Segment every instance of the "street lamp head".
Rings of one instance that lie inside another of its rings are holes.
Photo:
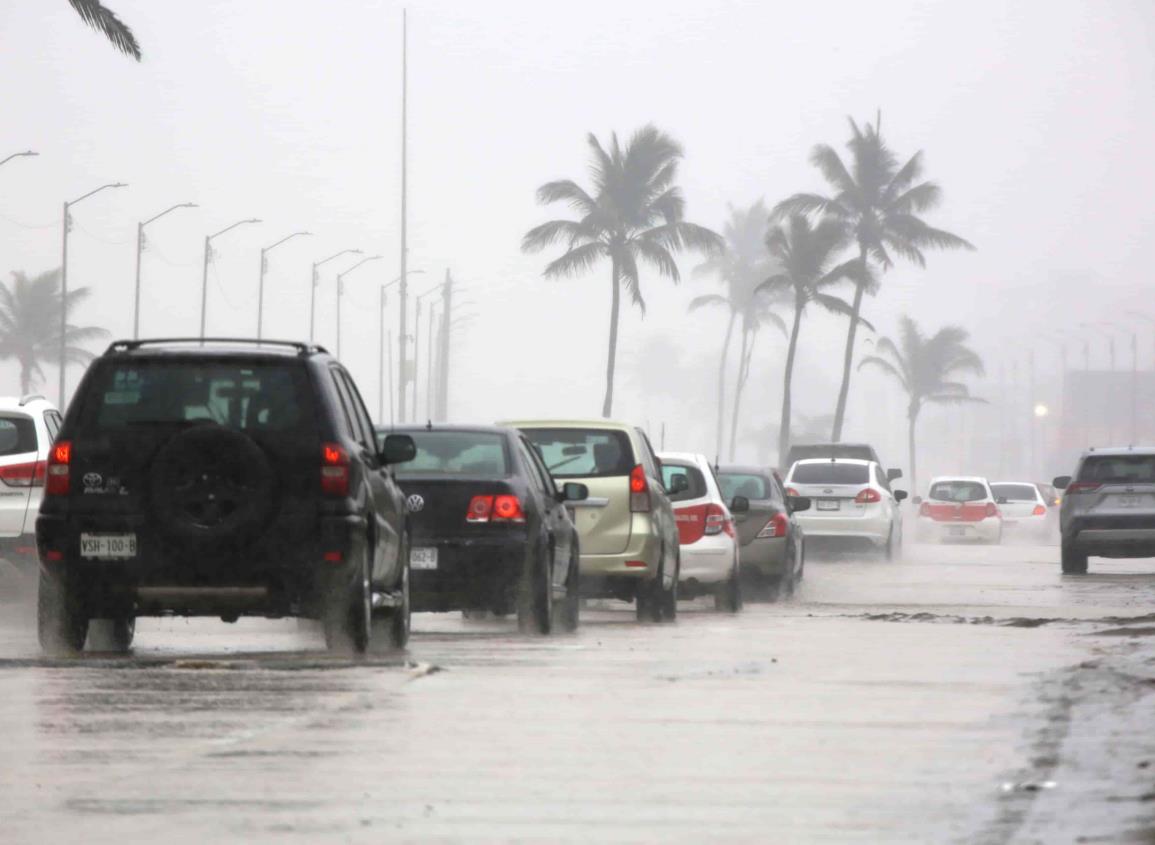
[[[32,150],[28,150],[16,154],[17,156],[24,157],[33,157],[40,156],[38,152]]]
[[[1040,419],[1046,417],[1049,413],[1049,408],[1046,404],[1040,403],[1035,404],[1033,411],[1035,417],[1040,418]]]

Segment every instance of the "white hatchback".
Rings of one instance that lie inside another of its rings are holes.
[[[48,452],[62,422],[61,416],[54,405],[41,396],[0,397],[0,556],[25,573],[34,574],[38,567],[35,534],[35,523],[43,493]]]
[[[1058,538],[1057,515],[1037,484],[1031,482],[995,481],[990,486],[1002,517],[1004,532],[1008,537],[1042,543]]]
[[[875,461],[836,458],[798,460],[790,469],[785,482],[787,496],[805,497],[812,501],[811,509],[796,516],[803,529],[808,542],[824,540],[863,544],[878,550],[892,560],[900,555],[903,536],[902,517],[899,505],[907,496],[906,491],[892,490],[885,470]]]
[[[998,544],[1003,540],[1003,516],[990,485],[985,478],[952,476],[932,478],[926,500],[915,498],[914,503],[920,507],[916,535],[920,541],[938,542],[974,541]]]
[[[662,465],[663,481],[669,493],[678,528],[681,560],[679,579],[680,596],[688,598],[710,594],[714,595],[717,609],[735,612],[742,606],[739,559],[739,544],[730,505],[749,508],[749,502],[738,497],[731,504],[724,500],[712,466],[704,455],[687,453],[665,453],[658,456]]]

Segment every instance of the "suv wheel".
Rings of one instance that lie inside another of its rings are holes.
[[[574,632],[578,628],[580,611],[580,585],[579,572],[580,558],[576,536],[572,546],[566,585],[566,596],[559,604],[558,618],[561,629],[566,632]]]
[[[547,635],[551,632],[553,619],[552,580],[549,575],[549,564],[538,556],[528,562],[519,586],[518,597],[518,623],[520,632]]]
[[[659,569],[655,578],[648,582],[643,582],[638,585],[636,596],[636,617],[638,622],[660,622],[662,618],[664,566],[664,548],[660,555]]]
[[[1088,570],[1088,553],[1077,551],[1064,542],[1061,547],[1061,571],[1065,574],[1086,574]]]
[[[89,622],[89,639],[92,649],[98,651],[124,653],[129,651],[133,642],[135,630],[135,617],[128,616],[108,619],[94,619]]]
[[[322,621],[327,648],[332,652],[363,654],[368,646],[371,621],[371,591],[366,555],[361,558],[351,584],[341,584],[334,586],[324,598]]]
[[[82,596],[75,578],[66,573],[56,576],[49,576],[42,572],[39,577],[37,609],[38,613],[38,638],[43,652],[53,656],[66,656],[75,654],[83,650],[89,622],[83,606]]]
[[[402,551],[402,573],[398,590],[400,603],[396,606],[376,611],[373,617],[373,643],[382,643],[385,648],[394,650],[403,649],[408,644],[411,627],[410,572],[408,560],[408,541],[405,541]]]

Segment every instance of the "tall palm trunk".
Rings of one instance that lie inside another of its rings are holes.
[[[844,369],[833,423],[832,440],[836,442],[841,440],[854,355],[854,348],[861,307],[866,285],[865,273],[867,254],[865,245],[860,244],[860,255],[859,264],[862,276],[856,284],[844,356]]]
[[[912,496],[918,495],[917,470],[916,459],[916,436],[915,431],[920,408],[912,403],[908,411],[908,441],[910,476],[910,488]]]
[[[21,395],[25,396],[31,393],[32,376],[35,359],[30,359],[22,358],[20,362],[20,373]]]
[[[779,431],[778,454],[778,460],[780,467],[790,445],[791,438],[792,400],[792,376],[796,350],[804,304],[800,296],[796,296],[793,324],[788,346],[783,383],[783,395]]]
[[[736,435],[742,397],[748,376],[756,334],[743,326],[743,342],[737,381],[735,387],[734,407],[731,422],[729,449],[729,459],[732,463],[735,459],[736,443]]]
[[[612,413],[614,380],[620,308],[620,274],[617,259],[612,258],[612,300],[609,343],[606,377],[606,388],[603,406],[603,418],[609,418]]]
[[[718,377],[718,387],[716,445],[715,455],[716,459],[720,459],[724,448],[724,422],[726,367],[729,347],[731,343],[733,330],[736,319],[736,312],[731,310],[720,358]]]

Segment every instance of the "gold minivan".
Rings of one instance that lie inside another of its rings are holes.
[[[607,420],[585,421],[534,420],[500,423],[522,430],[539,451],[556,483],[577,482],[588,486],[589,498],[569,503],[580,537],[580,570],[583,596],[635,601],[638,620],[669,621],[676,617],[677,588],[680,562],[678,532],[672,505],[662,479],[661,465],[644,431],[636,426]]]

